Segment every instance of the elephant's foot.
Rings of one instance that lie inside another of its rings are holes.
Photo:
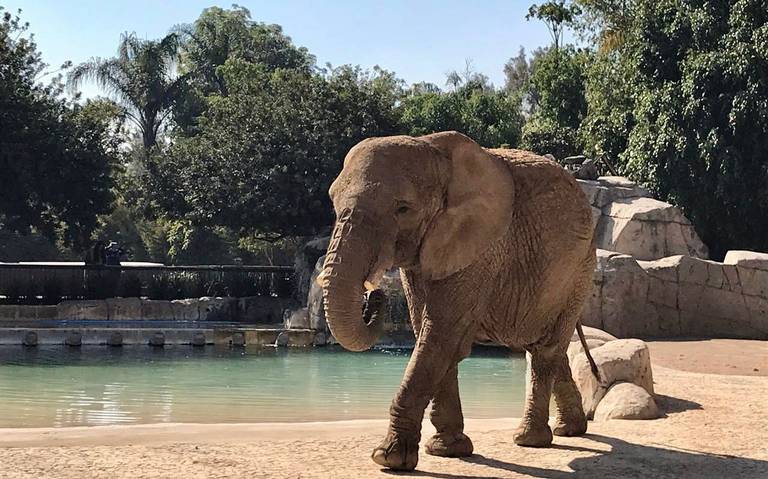
[[[553,437],[552,432],[547,424],[537,425],[530,422],[524,422],[516,429],[513,435],[514,443],[520,446],[531,447],[547,447],[551,445]]]
[[[381,466],[395,470],[402,470],[409,471],[415,469],[418,462],[418,439],[407,439],[401,436],[396,435],[390,432],[381,444],[375,448],[372,454],[372,460]]]
[[[568,437],[575,436],[579,436],[585,434],[587,430],[587,420],[582,410],[580,408],[578,411],[568,415],[558,416],[553,429],[553,434],[559,436],[564,436]]]
[[[473,452],[473,444],[469,437],[462,433],[437,433],[429,439],[425,446],[425,453],[435,456],[448,457],[464,457],[471,456]]]

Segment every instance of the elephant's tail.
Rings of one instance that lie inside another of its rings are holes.
[[[601,380],[598,368],[589,350],[583,330],[580,320],[576,325],[576,329],[581,343],[585,354],[589,363],[591,371],[600,384]]]

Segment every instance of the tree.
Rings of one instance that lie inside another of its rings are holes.
[[[62,97],[63,86],[58,75],[47,86],[37,82],[45,68],[32,36],[27,34],[28,26],[0,7],[0,62],[2,66],[0,79],[0,172],[0,229],[26,234],[37,232],[65,246],[72,246],[78,249],[87,246],[96,223],[96,215],[110,211],[112,199],[112,172],[118,151],[113,130],[120,121],[113,104],[106,102],[89,102],[83,106],[67,103]]]
[[[623,44],[612,53],[614,60],[606,63],[618,73],[600,87],[606,90],[623,81],[627,83],[628,100],[604,93],[601,98],[606,102],[588,119],[594,144],[611,144],[604,136],[623,133],[626,147],[618,159],[628,173],[648,186],[659,196],[680,206],[710,248],[713,257],[721,258],[728,249],[768,249],[768,111],[768,4],[763,0],[709,1],[636,0],[634,7],[634,17]],[[622,129],[623,120],[610,121],[609,114],[628,119],[628,132]]]
[[[483,88],[478,84],[471,83],[452,92],[424,91],[419,87],[411,90],[402,101],[401,110],[401,117],[404,130],[407,134],[418,136],[440,131],[453,130],[459,131],[471,137],[483,146],[492,147],[499,147],[503,145],[517,145],[520,138],[520,131],[523,120],[520,111],[520,96]]]
[[[264,65],[239,59],[228,59],[220,69],[229,92],[227,96],[211,96],[208,108],[200,119],[200,133],[190,138],[180,138],[159,161],[157,175],[152,178],[159,184],[149,189],[158,193],[157,203],[166,216],[186,220],[192,225],[214,225],[230,228],[240,237],[250,236],[273,241],[289,236],[315,234],[332,223],[332,212],[327,195],[328,188],[340,170],[343,158],[352,146],[366,137],[389,135],[397,132],[395,105],[399,83],[391,73],[378,69],[371,74],[347,66],[328,70],[322,75],[289,69],[268,70]]]
[[[597,46],[600,52],[606,52],[617,49],[624,41],[626,32],[630,28],[632,19],[634,15],[633,10],[636,2],[632,0],[574,0],[575,5],[581,8],[581,12],[574,22],[575,29],[579,32],[582,38],[588,40],[593,44]]]
[[[545,23],[553,40],[553,47],[556,52],[560,48],[562,41],[562,36],[565,28],[574,22],[575,18],[581,13],[580,7],[575,4],[566,5],[565,0],[555,0],[546,2],[540,5],[534,4],[530,7],[525,19],[529,20],[535,18]]]
[[[221,67],[230,58],[237,59],[261,65],[268,71],[279,69],[291,69],[309,74],[315,66],[315,59],[306,48],[295,46],[290,37],[286,36],[279,25],[255,22],[246,8],[235,5],[229,10],[216,7],[206,8],[197,20],[191,24],[177,26],[174,30],[179,36],[181,44],[181,57],[180,70],[189,76],[185,93],[179,101],[175,102],[173,114],[178,133],[188,137],[197,133],[197,120],[206,108],[207,97],[214,94],[224,96],[229,94]]]
[[[68,76],[69,87],[74,91],[83,81],[93,80],[102,88],[114,97],[125,109],[125,114],[138,128],[141,134],[144,150],[148,151],[157,144],[157,138],[171,112],[171,107],[184,94],[184,86],[187,75],[177,75],[176,66],[178,58],[179,40],[178,35],[172,33],[157,41],[138,39],[135,34],[125,34],[121,36],[117,56],[109,59],[94,58],[75,67]]]

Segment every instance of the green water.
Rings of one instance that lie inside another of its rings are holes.
[[[303,350],[265,348],[238,350],[176,346],[162,349],[135,346],[122,348],[0,347],[0,427],[48,427],[169,422],[188,422],[203,423],[323,421],[387,417],[389,404],[398,387],[410,354],[407,350],[385,350],[351,353],[333,347]],[[522,410],[525,363],[523,356],[481,349],[460,364],[460,385],[465,416],[478,418],[519,416]]]

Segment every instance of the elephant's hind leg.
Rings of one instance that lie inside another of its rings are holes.
[[[458,365],[454,365],[446,374],[440,386],[433,399],[433,405],[430,416],[431,421],[436,429],[436,434],[429,439],[425,446],[425,453],[432,455],[446,457],[462,457],[471,456],[473,452],[473,443],[463,432],[464,426],[458,387]]]
[[[586,433],[587,427],[587,420],[584,413],[582,405],[582,398],[572,377],[566,354],[562,354],[557,360],[554,384],[553,390],[557,408],[557,415],[553,433],[559,436],[577,436]]]
[[[529,351],[528,358],[528,373],[525,410],[520,424],[514,433],[513,438],[516,445],[534,447],[546,447],[551,445],[553,435],[548,423],[549,417],[549,406],[555,374],[553,358],[554,351],[549,347],[538,347]]]

